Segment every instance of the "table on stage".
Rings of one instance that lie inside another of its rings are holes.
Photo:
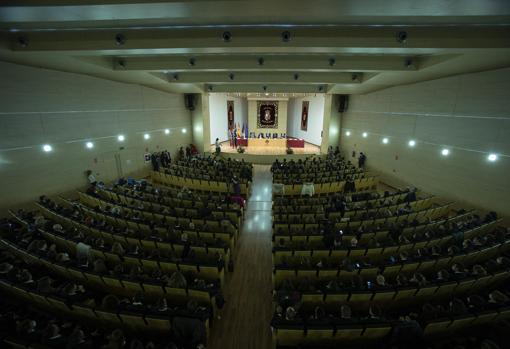
[[[304,140],[295,138],[273,138],[269,139],[261,138],[251,138],[247,139],[243,138],[237,138],[237,145],[240,146],[266,147],[285,148],[289,147],[296,148],[304,148]]]

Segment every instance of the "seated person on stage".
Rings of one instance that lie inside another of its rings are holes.
[[[256,136],[255,132],[250,132],[249,134],[249,138],[256,138]]]
[[[266,137],[264,138],[271,139],[271,133],[266,133],[265,136]]]
[[[278,138],[278,133],[273,133],[273,137],[271,138],[276,139]]]
[[[281,138],[286,138],[286,136],[287,138],[286,133],[281,133],[280,139]]]
[[[263,133],[259,133],[258,138],[264,138],[264,134]]]

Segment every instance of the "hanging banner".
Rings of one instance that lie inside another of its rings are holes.
[[[258,128],[278,128],[278,101],[258,101],[257,104],[258,115],[257,118],[257,124]]]
[[[303,101],[302,104],[301,123],[301,130],[303,131],[307,131],[308,120],[309,102],[310,101]]]
[[[231,131],[233,130],[235,126],[234,119],[234,101],[232,100],[227,100],[227,112],[228,126],[228,130]]]

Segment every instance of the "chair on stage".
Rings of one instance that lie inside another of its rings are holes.
[[[249,138],[256,138],[256,136],[255,132],[250,132],[249,134]]]
[[[266,133],[265,136],[266,137],[264,138],[271,139],[271,133]]]
[[[264,134],[263,133],[259,133],[258,138],[264,138]]]
[[[278,138],[278,133],[273,133],[273,137],[271,138],[276,139]]]

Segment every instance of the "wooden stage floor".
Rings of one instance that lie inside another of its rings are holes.
[[[281,147],[263,146],[259,147],[253,146],[246,146],[245,149],[245,154],[258,155],[286,155],[286,149]],[[320,147],[306,142],[304,148],[291,148],[294,150],[294,154],[309,154],[311,155],[316,154],[320,154]],[[237,149],[230,146],[229,141],[221,142],[221,152],[226,153],[237,153]],[[213,144],[211,147],[211,152],[214,153],[215,151],[215,147]]]

